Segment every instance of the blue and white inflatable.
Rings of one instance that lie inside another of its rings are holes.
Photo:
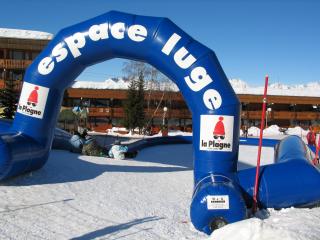
[[[237,165],[239,142],[239,121],[240,103],[219,63],[215,53],[192,38],[166,18],[139,16],[113,11],[61,30],[26,71],[24,82],[15,118],[11,127],[0,128],[0,178],[4,179],[38,169],[46,163],[51,147],[55,127],[63,96],[63,92],[78,75],[87,67],[96,63],[114,58],[125,58],[148,62],[175,82],[183,95],[193,116],[194,179],[195,187],[191,205],[191,220],[198,230],[209,233],[221,225],[245,219],[252,196],[253,180],[253,170],[237,172]],[[282,144],[279,150],[279,163],[262,169],[261,178],[264,183],[259,191],[262,195],[261,204],[265,207],[273,206],[286,207],[317,202],[320,198],[320,172],[305,160],[302,143],[291,139],[289,144]],[[292,148],[298,148],[297,156],[291,155]]]

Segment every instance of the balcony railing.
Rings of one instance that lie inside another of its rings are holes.
[[[92,107],[90,108],[89,109],[89,116],[94,117],[112,117],[119,118],[124,117],[124,109],[120,107],[116,108],[106,107],[105,108],[101,107]],[[186,109],[179,110],[177,109],[169,109],[166,115],[167,118],[179,118],[184,119],[191,118],[191,113]],[[148,109],[150,110],[145,110],[145,112],[146,116],[156,118],[162,118],[163,116],[163,110],[161,109],[156,111],[155,109]]]
[[[320,112],[303,111],[303,112],[283,111],[270,111],[272,112],[268,112],[268,119],[271,120],[285,120],[289,119],[296,120],[319,120],[320,118]],[[244,111],[240,114],[242,119],[255,120],[260,120],[261,118],[261,111]]]
[[[0,68],[11,69],[24,69],[28,67],[32,62],[32,60],[23,60],[5,59],[0,59]]]

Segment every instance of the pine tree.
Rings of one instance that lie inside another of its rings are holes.
[[[124,110],[125,116],[123,120],[123,125],[130,131],[132,131],[137,125],[135,120],[136,112],[136,86],[137,84],[135,79],[133,77],[130,82],[130,83],[127,94],[127,99],[125,102],[124,106]]]
[[[124,108],[125,115],[123,123],[126,128],[130,131],[131,131],[138,127],[139,128],[139,132],[140,134],[145,124],[144,101],[144,93],[145,89],[144,84],[144,76],[142,70],[139,75],[139,79],[137,81],[136,78],[132,78],[129,87],[127,97],[127,99],[125,103]]]
[[[139,133],[140,135],[143,128],[145,125],[145,121],[144,102],[145,90],[144,79],[144,75],[142,71],[139,74],[139,78],[138,80],[137,87],[136,104],[136,110],[137,126],[139,129]]]
[[[17,94],[14,90],[14,84],[12,80],[9,80],[5,82],[5,88],[1,90],[0,91],[0,107],[3,108],[3,112],[0,114],[0,118],[1,117],[9,119],[13,119],[15,114],[18,98]]]

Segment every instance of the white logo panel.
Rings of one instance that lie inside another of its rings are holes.
[[[224,151],[231,152],[232,150],[233,136],[234,116],[218,115],[200,115],[200,150],[209,151]]]
[[[20,98],[18,105],[17,112],[28,116],[37,118],[42,119],[44,113],[47,100],[49,91],[49,88],[44,87],[39,85],[32,84],[27,82],[24,82]]]

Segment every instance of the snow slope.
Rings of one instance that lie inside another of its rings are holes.
[[[141,151],[135,159],[119,161],[105,158],[83,156],[63,151],[52,151],[48,163],[40,170],[7,181],[0,184],[0,231],[1,239],[124,239],[136,240],[163,239],[173,240],[190,239],[194,240],[257,239],[288,240],[298,239],[311,240],[320,239],[320,232],[318,226],[320,215],[320,209],[290,209],[279,211],[270,210],[270,216],[264,213],[258,218],[249,219],[241,222],[229,225],[217,231],[210,237],[198,232],[193,228],[189,218],[189,207],[193,188],[192,153],[192,145],[188,144],[151,147]],[[241,146],[239,156],[240,162],[238,166],[242,169],[253,166],[256,159],[256,147]],[[262,160],[263,164],[272,163],[273,149],[264,147]]]

